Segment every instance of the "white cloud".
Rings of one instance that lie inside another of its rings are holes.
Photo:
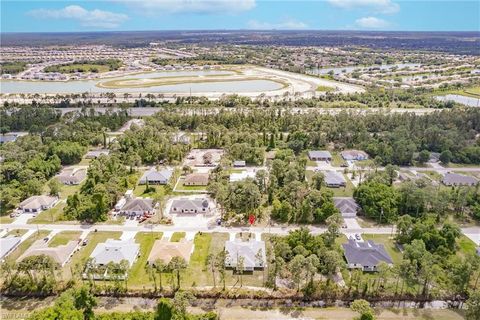
[[[131,0],[119,0],[128,4],[129,6],[142,11],[146,14],[179,13],[189,13],[212,14],[239,13],[253,9],[256,5],[255,0],[139,0],[135,1]]]
[[[355,22],[358,27],[369,29],[380,29],[385,28],[389,26],[389,23],[385,20],[374,17],[362,17],[364,18],[357,19]]]
[[[61,9],[38,9],[28,12],[28,15],[38,18],[45,19],[69,19],[77,21],[84,27],[113,28],[117,27],[129,18],[126,14],[110,12],[97,9],[91,10],[87,10],[80,6],[76,5],[71,5]]]
[[[303,22],[290,19],[277,23],[263,22],[262,22],[255,20],[250,20],[247,24],[248,29],[261,30],[269,30],[273,29],[282,30],[287,30],[304,29],[309,28],[307,24]]]
[[[328,0],[328,2],[334,6],[341,8],[348,9],[362,8],[373,9],[376,13],[391,14],[396,13],[400,10],[400,6],[396,3],[391,0]]]

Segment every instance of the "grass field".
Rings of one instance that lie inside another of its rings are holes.
[[[185,238],[186,234],[185,232],[174,232],[171,237],[170,242],[179,242],[181,239]]]
[[[52,208],[49,209],[41,212],[42,213],[37,214],[37,216],[29,220],[28,221],[29,224],[45,224],[54,223],[60,221],[62,221],[63,217],[63,210],[66,205],[66,203],[62,202],[63,203],[59,203]]]
[[[37,240],[45,238],[51,232],[43,230],[38,231],[33,234],[19,245],[12,253],[7,256],[6,260],[9,261],[16,261],[26,250],[29,247]]]
[[[9,232],[5,234],[4,238],[10,236],[15,236],[19,237],[25,234],[28,230],[24,229],[12,229],[14,230],[10,230]]]
[[[317,92],[330,92],[335,90],[334,88],[320,85],[316,89]]]
[[[56,247],[62,245],[64,245],[73,240],[77,240],[80,238],[81,232],[77,231],[64,231],[57,234],[52,238],[48,244],[49,247]]]
[[[390,235],[380,234],[362,234],[362,238],[365,240],[372,240],[376,243],[381,244],[383,244],[387,252],[391,257],[393,261],[394,264],[397,264],[401,262],[403,255],[395,246],[394,240],[390,239]]]
[[[140,256],[133,265],[129,272],[128,278],[129,280],[129,285],[135,287],[139,287],[143,286],[150,287],[152,281],[150,280],[145,268],[146,263],[151,250],[153,246],[155,241],[162,238],[162,233],[138,232],[135,238],[136,242],[140,244]]]
[[[8,215],[3,215],[5,216],[0,216],[0,225],[3,224],[9,224],[13,222],[13,219]]]
[[[463,256],[476,253],[476,245],[474,242],[464,235],[461,235],[457,240],[457,244],[459,248],[458,252],[457,250],[457,255]]]

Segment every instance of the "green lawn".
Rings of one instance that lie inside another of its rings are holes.
[[[128,280],[130,285],[134,287],[140,287],[145,286],[149,287],[152,286],[151,281],[145,269],[148,257],[153,246],[155,241],[162,238],[162,233],[154,232],[155,233],[147,232],[138,232],[135,238],[136,242],[140,244],[140,256],[133,265],[129,272]]]
[[[345,161],[341,156],[339,153],[333,153],[332,156],[332,160],[331,162],[332,166],[338,167],[342,165]]]
[[[19,237],[25,234],[28,230],[24,229],[12,229],[14,230],[10,230],[7,234],[5,234],[4,238],[10,236],[15,236]]]
[[[219,237],[217,233],[199,233],[195,236],[194,243],[194,251],[191,256],[188,268],[184,271],[183,280],[184,285],[189,287],[192,286],[211,285],[212,279],[209,272],[206,271],[206,267],[207,257],[209,253],[216,253],[220,251],[216,246],[221,242],[223,250],[224,238],[228,239],[228,234],[223,234]]]
[[[459,249],[456,254],[463,256],[472,254],[476,254],[476,245],[474,242],[464,235],[461,235],[457,240],[457,244],[459,248]]]
[[[59,195],[59,199],[67,199],[68,196],[71,195],[80,190],[82,184],[76,185],[67,185],[61,184]],[[43,189],[44,193],[48,194],[50,190],[49,189],[47,184],[46,183]]]
[[[394,264],[397,264],[401,262],[403,255],[395,246],[394,240],[390,239],[390,235],[381,234],[362,234],[362,238],[365,240],[372,240],[376,243],[381,244],[383,244],[387,252],[391,257],[393,261]]]
[[[37,240],[45,238],[50,232],[51,231],[41,230],[33,234],[19,245],[12,253],[7,256],[6,260],[11,261],[16,261],[26,250],[28,248]]]
[[[320,85],[320,86],[317,87],[316,91],[319,92],[330,92],[335,90],[334,88]]]
[[[185,238],[186,234],[185,232],[174,232],[171,237],[170,242],[179,242],[181,239]]]
[[[3,224],[9,224],[13,222],[13,219],[8,215],[3,215],[5,216],[0,216],[0,225]]]
[[[48,244],[49,247],[56,247],[61,245],[65,245],[69,242],[73,240],[77,240],[80,238],[81,232],[77,231],[64,231],[57,234],[53,237]]]
[[[71,64],[59,66],[54,66],[58,72],[65,73],[72,73],[81,70],[83,70],[79,72],[94,72],[91,70],[96,70],[96,72],[101,73],[110,71],[110,69],[108,65],[93,64],[82,63],[78,63],[76,64]]]
[[[146,193],[146,186],[144,185],[137,185],[134,190],[134,195],[137,197],[142,197],[155,198],[157,194],[161,195],[166,193],[165,188],[164,186],[160,185],[152,185],[148,186],[153,190],[151,191]]]
[[[28,221],[29,224],[48,224],[58,222],[58,221],[62,221],[64,216],[63,214],[63,210],[66,205],[66,203],[62,202],[47,210],[41,212],[41,213],[37,214],[37,216],[29,220]]]

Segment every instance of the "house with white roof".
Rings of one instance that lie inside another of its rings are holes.
[[[26,199],[19,204],[19,209],[24,213],[39,213],[43,211],[53,207],[57,202],[59,198],[51,196],[43,195],[38,196],[33,196]]]
[[[225,266],[228,268],[238,269],[239,265],[238,264],[240,258],[243,258],[243,270],[248,271],[252,271],[255,269],[263,269],[266,264],[266,260],[265,241],[248,240],[250,241],[242,241],[241,239],[237,239],[233,241],[227,241],[225,244],[226,257],[225,262]]]
[[[242,181],[248,178],[254,179],[256,175],[255,172],[249,171],[243,171],[241,172],[235,172],[230,174],[229,181],[232,182]]]
[[[108,239],[106,242],[98,244],[90,256],[93,260],[96,265],[105,266],[111,262],[115,263],[119,263],[123,260],[127,260],[129,267],[131,267],[135,261],[139,253],[140,248],[139,244],[136,243],[134,239],[125,240],[121,240]]]

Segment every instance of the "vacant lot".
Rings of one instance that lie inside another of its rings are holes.
[[[129,272],[129,285],[135,287],[152,287],[152,281],[146,271],[145,268],[149,254],[156,240],[162,239],[162,233],[138,232],[135,238],[136,242],[140,244],[140,255],[136,261],[133,265]]]
[[[69,242],[73,240],[77,240],[80,238],[81,232],[75,231],[64,231],[57,234],[52,238],[48,244],[49,247],[56,247],[61,245],[65,245]]]

